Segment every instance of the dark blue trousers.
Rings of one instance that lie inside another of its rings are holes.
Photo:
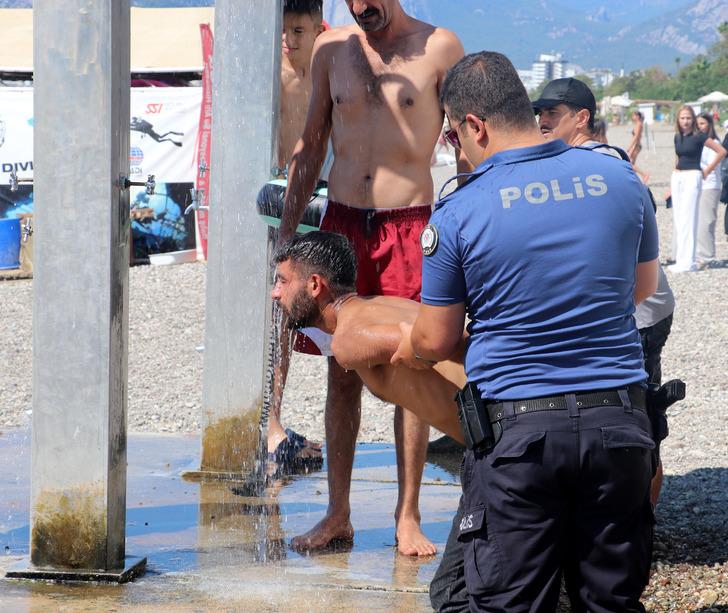
[[[519,416],[512,406],[508,407],[509,418],[503,421],[503,437],[490,454],[466,451],[463,479],[463,515],[454,527],[463,549],[464,574],[471,611],[554,611],[563,575],[574,612],[645,611],[639,600],[649,576],[654,519],[649,499],[649,485],[654,469],[653,444],[646,412],[628,406],[600,407],[579,410],[572,395],[569,410],[527,413]],[[446,571],[455,579],[455,564],[450,563]],[[439,570],[432,584],[441,585],[442,574]],[[463,609],[437,607],[434,590],[433,605],[440,611]],[[461,602],[463,594],[454,585],[456,598]]]

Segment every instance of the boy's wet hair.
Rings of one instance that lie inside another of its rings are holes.
[[[300,15],[309,15],[316,20],[321,20],[323,17],[323,10],[322,6],[323,0],[284,0],[284,6],[283,10],[284,14],[289,13]]]
[[[356,291],[356,285],[357,263],[353,248],[347,238],[342,235],[330,232],[320,231],[313,231],[308,233],[295,236],[278,247],[273,257],[273,262],[277,264],[289,260],[297,266],[305,277],[315,273],[328,280],[330,290],[334,298]]]

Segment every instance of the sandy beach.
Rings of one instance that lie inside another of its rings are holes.
[[[662,445],[666,479],[661,501],[658,505],[654,573],[644,600],[650,611],[728,610],[728,431],[724,408],[728,403],[725,350],[728,345],[728,244],[721,228],[725,205],[720,205],[717,232],[717,259],[710,267],[696,273],[668,274],[677,302],[672,331],[663,355],[663,379],[682,378],[688,386],[688,399],[669,410],[670,436]],[[130,270],[129,421],[130,431],[157,432],[197,432],[200,421],[203,355],[195,349],[204,343],[205,265],[201,263],[166,267],[141,266]],[[29,425],[31,406],[32,320],[32,280],[0,281],[0,307],[4,315],[0,322],[0,429]],[[295,355],[282,410],[282,422],[314,440],[324,439],[323,410],[326,386],[325,364],[322,358]],[[650,174],[649,183],[657,200],[663,264],[670,251],[672,232],[672,212],[664,207],[664,194],[674,162],[671,126],[655,126],[651,132],[655,140],[646,141],[638,165]],[[364,400],[360,441],[393,442],[392,408],[367,394]],[[625,147],[629,141],[629,126],[613,126],[607,135],[613,143]],[[454,171],[453,167],[433,168],[436,190]]]

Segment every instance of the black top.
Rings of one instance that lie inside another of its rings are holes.
[[[675,149],[678,159],[676,168],[679,170],[701,170],[700,161],[703,147],[709,135],[699,132],[690,134],[675,134],[674,139]]]

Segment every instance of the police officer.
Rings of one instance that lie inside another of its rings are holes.
[[[533,102],[534,111],[539,119],[539,127],[546,138],[560,138],[570,145],[592,148],[599,152],[619,156],[618,152],[594,140],[593,134],[596,111],[596,101],[589,87],[576,78],[555,79],[547,84],[540,98]],[[661,355],[670,333],[675,305],[674,295],[662,267],[658,265],[658,283],[656,291],[636,307],[635,317],[641,340],[645,367],[649,383],[662,384]],[[656,506],[662,484],[663,476],[662,463],[658,456],[657,470],[651,485],[651,503]]]
[[[450,136],[476,168],[462,187],[440,201],[421,239],[424,255],[422,305],[410,336],[406,335],[394,360],[421,369],[452,354],[468,313],[470,338],[465,362],[469,383],[464,392],[464,428],[471,438],[463,473],[463,516],[459,525],[471,611],[555,611],[562,574],[575,611],[645,611],[639,599],[649,576],[653,519],[648,487],[654,468],[650,427],[644,404],[644,372],[639,336],[632,316],[635,304],[653,292],[657,282],[658,241],[654,214],[646,190],[624,161],[569,147],[560,139],[545,142],[534,120],[532,106],[512,64],[502,54],[483,52],[467,56],[452,68],[443,85],[442,98],[451,127]]]

